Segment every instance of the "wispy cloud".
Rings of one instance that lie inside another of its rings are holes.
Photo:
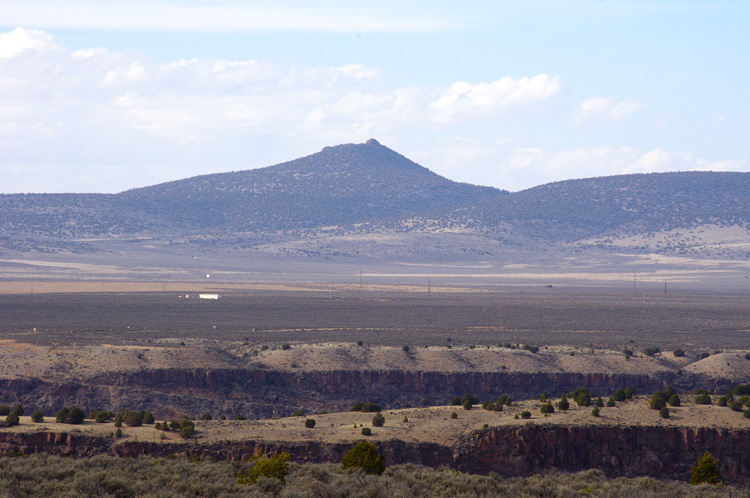
[[[3,2],[0,23],[6,26],[32,26],[45,29],[60,28],[105,30],[120,29],[136,29],[211,32],[233,30],[273,30],[359,32],[426,32],[453,29],[465,25],[467,18],[461,11],[436,8],[390,8],[381,3],[381,7],[361,6],[355,2],[345,3],[328,2],[328,6],[311,6],[307,3],[273,2],[241,2],[235,1],[213,2],[179,2],[166,0],[125,2],[114,0],[26,0],[22,2]]]
[[[605,119],[613,121],[619,121],[632,114],[640,110],[644,107],[644,103],[634,100],[626,100],[618,101],[612,98],[595,97],[581,103],[579,110],[579,119],[587,120],[590,119]]]

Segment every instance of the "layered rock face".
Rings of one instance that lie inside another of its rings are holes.
[[[649,476],[684,480],[689,478],[691,467],[707,450],[720,460],[722,477],[736,484],[750,484],[750,429],[734,430],[710,428],[683,428],[636,426],[628,427],[606,426],[564,426],[527,424],[519,426],[506,426],[477,431],[451,446],[428,443],[409,443],[398,440],[378,442],[379,450],[384,453],[388,464],[411,463],[434,467],[447,466],[469,473],[497,473],[504,476],[525,476],[550,470],[577,471],[594,468],[600,469],[611,477]],[[86,436],[61,433],[41,433],[29,434],[0,432],[0,452],[16,451],[23,454],[44,453],[68,456],[85,457],[97,454],[108,454],[120,457],[155,456],[197,456],[219,460],[245,460],[261,448],[264,452],[287,451],[295,462],[340,462],[344,454],[351,449],[351,443],[237,441],[200,444],[126,441],[121,443]]]
[[[0,380],[0,388],[7,397],[13,396],[15,401],[53,413],[62,406],[78,405],[86,409],[146,409],[161,417],[209,412],[218,413],[240,413],[260,417],[288,414],[302,406],[309,409],[346,410],[356,401],[372,401],[388,408],[446,404],[452,396],[470,392],[484,399],[493,399],[503,393],[518,398],[534,397],[546,390],[551,396],[569,392],[578,387],[585,387],[603,395],[632,384],[641,393],[663,388],[660,379],[644,375],[553,373],[462,372],[455,373],[388,370],[290,371],[250,369],[155,369],[141,371],[108,373],[74,383],[49,383],[37,379],[19,380]]]

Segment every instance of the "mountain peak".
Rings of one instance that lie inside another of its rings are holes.
[[[372,138],[368,140],[367,139],[366,145],[368,145],[381,146],[381,145],[376,139]]]

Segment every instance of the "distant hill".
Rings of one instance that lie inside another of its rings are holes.
[[[744,257],[750,250],[750,173],[693,172],[627,175],[557,182],[514,193],[447,180],[373,140],[364,143],[327,147],[315,154],[267,168],[199,176],[114,194],[32,194],[0,195],[0,250],[27,251],[96,251],[105,240],[149,239],[155,247],[171,244],[221,246],[309,256],[331,255],[401,258],[404,253],[430,261],[438,252],[490,257],[500,246],[528,250],[578,246],[621,251],[661,251],[705,253],[706,243],[719,247],[725,234],[713,229],[732,229],[731,257]],[[713,231],[711,237],[696,238],[693,227]],[[389,245],[383,243],[383,234],[390,234]]]
[[[200,176],[125,192],[117,196],[120,200],[156,218],[166,219],[179,228],[216,231],[279,230],[358,223],[446,212],[504,196],[507,192],[491,188],[453,182],[434,173],[373,140],[363,144],[351,144],[325,148],[319,153],[274,166],[253,170]]]
[[[669,173],[636,174],[563,181],[539,186],[512,194],[501,199],[480,205],[483,222],[490,225],[494,222],[509,222],[523,224],[542,224],[555,233],[567,231],[571,235],[668,230],[704,224],[732,225],[750,223],[750,173],[698,172]]]

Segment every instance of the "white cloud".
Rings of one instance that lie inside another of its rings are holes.
[[[42,28],[89,29],[101,30],[136,29],[211,32],[231,30],[275,30],[361,32],[427,32],[457,28],[467,24],[467,15],[455,9],[389,7],[381,3],[378,7],[356,2],[348,2],[343,5],[336,2],[319,2],[314,6],[304,3],[275,1],[262,3],[234,1],[212,2],[181,2],[162,0],[149,1],[141,0],[125,2],[114,0],[25,0],[21,2],[4,2],[2,9],[2,21],[4,25],[30,25]]]
[[[17,28],[12,31],[7,33],[0,33],[0,59],[9,59],[20,55],[27,51],[31,51],[39,53],[44,53],[53,50],[60,50],[61,47],[53,36],[42,31],[22,28]]]
[[[613,121],[619,121],[643,108],[644,104],[635,100],[627,100],[617,101],[611,98],[595,97],[581,103],[579,110],[579,119],[605,119]]]
[[[551,77],[546,74],[540,74],[533,77],[524,77],[517,79],[506,77],[490,83],[480,83],[472,85],[466,82],[458,82],[453,84],[434,101],[431,106],[435,112],[437,122],[446,123],[458,118],[486,115],[505,111],[509,109],[547,100],[562,94],[564,87],[560,77]]]

